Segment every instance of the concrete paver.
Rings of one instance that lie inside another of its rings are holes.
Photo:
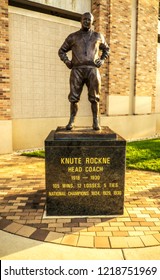
[[[61,242],[61,244],[73,246],[76,246],[79,238],[77,235],[72,235],[74,234],[70,235],[72,234],[68,235],[65,235]]]
[[[50,242],[57,243],[55,244],[60,244],[61,243],[64,236],[64,234],[53,232],[49,232],[46,238],[45,237],[45,241]]]
[[[94,240],[93,236],[82,236],[82,234],[79,238],[77,246],[79,247],[83,247],[92,248],[94,247]]]
[[[95,247],[98,248],[110,248],[110,245],[108,237],[103,237],[105,236],[101,237],[97,236],[95,238]]]
[[[152,235],[160,242],[160,233],[156,234]]]
[[[128,248],[129,247],[126,237],[110,237],[111,247],[112,248]]]
[[[153,238],[155,237],[151,235],[149,236],[141,236],[141,239],[145,245],[146,246],[152,246],[159,245],[159,243],[157,239],[155,238]]]
[[[15,233],[20,229],[21,229],[23,225],[15,223],[13,223],[9,225],[4,229],[8,232]]]
[[[24,226],[26,225],[22,226],[16,233],[19,235],[23,235],[21,236],[27,237],[31,236],[36,230],[36,228],[28,226]]]

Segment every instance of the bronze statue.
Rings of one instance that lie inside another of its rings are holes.
[[[100,74],[98,68],[103,64],[105,59],[109,56],[109,48],[105,40],[103,35],[90,29],[93,23],[94,18],[91,13],[87,12],[82,15],[81,22],[81,28],[80,30],[69,35],[64,42],[60,48],[58,52],[60,58],[66,65],[71,70],[70,79],[70,92],[68,98],[71,104],[70,107],[70,119],[68,124],[66,127],[67,130],[71,130],[74,126],[75,117],[77,113],[78,109],[78,105],[84,84],[88,87],[88,98],[91,103],[91,107],[93,116],[93,130],[100,130],[99,120],[98,122],[99,104],[100,91],[101,83],[101,79]],[[72,51],[72,58],[70,61],[66,53],[69,51]],[[100,50],[101,54],[98,54]]]

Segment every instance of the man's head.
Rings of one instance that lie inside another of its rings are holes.
[[[93,15],[89,12],[87,12],[83,14],[81,20],[82,29],[87,31],[87,30],[91,29],[91,27],[93,23],[94,19]]]

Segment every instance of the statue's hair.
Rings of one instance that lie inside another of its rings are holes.
[[[93,14],[89,12],[86,12],[82,15],[81,20],[84,16],[89,15],[90,15],[92,19],[93,22],[94,18]]]

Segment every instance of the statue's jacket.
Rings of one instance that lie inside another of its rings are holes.
[[[85,31],[81,29],[82,30],[80,30],[69,35],[65,40],[58,52],[59,56],[64,63],[68,60],[67,52],[72,51],[72,59],[71,59],[73,68],[74,67],[82,67],[89,66],[96,67],[95,62],[98,58],[103,59],[107,58],[109,55],[109,49],[108,45],[105,40],[103,35],[100,33],[96,32],[92,30]]]

